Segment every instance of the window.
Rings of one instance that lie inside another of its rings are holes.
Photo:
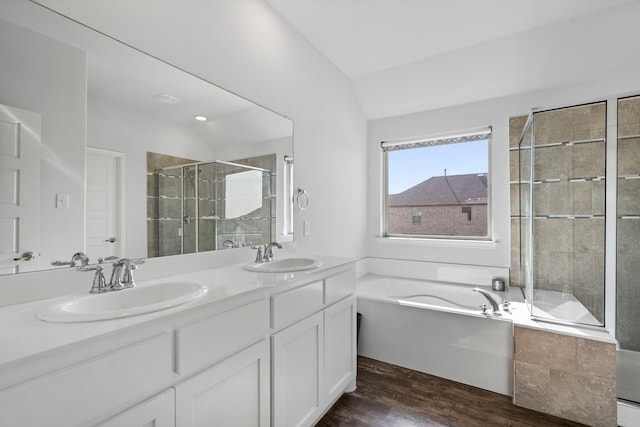
[[[489,167],[489,148],[491,136],[491,127],[480,130],[410,141],[382,142],[386,182],[384,198],[384,235],[394,237],[428,237],[466,239],[485,239],[489,237]],[[423,215],[430,220],[422,221]]]
[[[414,207],[413,209],[412,207],[412,220],[413,224],[419,224],[421,223],[422,215],[422,209],[418,207]]]
[[[471,207],[462,207],[461,211],[462,215],[461,219],[462,221],[467,223],[471,222],[472,218],[472,212]]]

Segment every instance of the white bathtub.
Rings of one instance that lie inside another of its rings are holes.
[[[512,380],[513,328],[509,312],[497,317],[483,315],[476,305],[489,304],[483,296],[473,291],[474,285],[449,284],[375,275],[369,274],[357,280],[358,312],[362,314],[358,347],[358,353],[363,356],[383,361],[503,394],[512,395]],[[504,298],[505,292],[492,292],[500,304]],[[518,298],[518,291],[514,290],[509,296]]]

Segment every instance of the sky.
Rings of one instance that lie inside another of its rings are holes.
[[[389,194],[397,194],[433,176],[443,176],[445,167],[448,175],[453,175],[473,173],[488,173],[488,148],[487,141],[483,140],[413,149],[393,151],[388,151],[388,176]]]

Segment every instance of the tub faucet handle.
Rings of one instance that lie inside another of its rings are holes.
[[[488,308],[486,304],[482,304],[475,307],[481,309],[481,313],[484,315],[488,315],[489,313],[489,312]]]

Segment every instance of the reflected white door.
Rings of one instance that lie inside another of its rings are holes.
[[[41,118],[40,114],[8,106],[0,105],[0,274],[6,274],[37,270],[39,265],[40,205],[40,164],[41,142]],[[29,252],[33,254],[33,259],[19,259],[22,255]]]
[[[86,253],[93,263],[99,258],[105,258],[111,256],[124,257],[123,248],[120,213],[121,209],[120,194],[119,190],[122,158],[120,153],[88,148],[87,152],[86,177]]]

